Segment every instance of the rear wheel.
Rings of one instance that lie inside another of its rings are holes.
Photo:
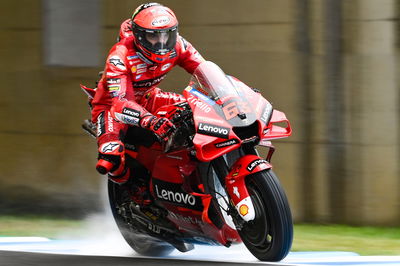
[[[241,237],[243,242],[251,253],[260,260],[265,261],[280,261],[287,255],[292,245],[293,233],[293,226],[291,214],[287,198],[283,189],[280,184],[278,179],[271,169],[253,174],[246,177],[246,185],[254,206],[256,214],[255,219],[244,224],[242,229],[238,231]]]
[[[167,243],[154,238],[150,236],[135,230],[133,221],[129,222],[126,217],[123,217],[121,213],[121,207],[124,203],[129,202],[129,188],[125,185],[120,185],[116,184],[111,181],[108,181],[108,189],[110,205],[112,212],[113,216],[120,231],[122,235],[126,241],[131,247],[135,251],[139,254],[147,256],[165,256],[171,253],[175,248]]]

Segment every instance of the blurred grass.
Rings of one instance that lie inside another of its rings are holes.
[[[342,225],[325,225],[303,224],[296,224],[294,230],[294,238],[292,251],[344,251],[355,252],[361,255],[400,255],[400,228],[372,227],[361,227]],[[84,221],[63,219],[50,217],[34,216],[19,217],[15,216],[0,216],[0,236],[38,236],[50,238],[61,238],[65,235],[72,236],[78,236],[84,232],[87,225]]]
[[[75,231],[78,235],[82,228],[84,223],[83,221],[42,216],[0,216],[0,236],[38,236],[50,238],[56,238],[62,234],[74,233]]]
[[[297,224],[294,230],[294,238],[292,251],[346,251],[355,252],[361,255],[400,255],[400,227],[395,227],[391,228],[387,227],[361,227],[342,225],[331,225]]]

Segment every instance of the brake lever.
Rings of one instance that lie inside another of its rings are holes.
[[[190,109],[186,109],[181,111],[176,115],[172,118],[169,120],[175,125],[176,129],[174,132],[173,132],[165,143],[164,150],[165,153],[169,152],[174,145],[177,141],[176,138],[177,136],[182,137],[181,135],[184,134],[183,132],[188,129],[188,125],[185,120],[189,118],[190,117],[192,113]]]

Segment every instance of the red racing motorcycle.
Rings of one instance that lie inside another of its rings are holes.
[[[227,247],[242,242],[255,257],[263,261],[280,261],[287,255],[292,245],[293,233],[293,225],[290,209],[286,195],[277,177],[272,170],[271,158],[275,149],[269,140],[291,136],[291,127],[284,113],[273,109],[271,105],[260,93],[233,77],[227,75],[214,63],[207,61],[198,66],[183,94],[187,101],[173,105],[161,107],[155,114],[160,117],[168,117],[176,125],[177,129],[166,143],[161,144],[151,132],[137,127],[131,127],[125,137],[126,163],[132,174],[130,180],[122,185],[109,181],[108,186],[110,206],[116,222],[127,243],[139,254],[151,256],[164,256],[176,249],[183,252],[193,249],[195,244],[223,245]],[[260,157],[256,149],[257,145],[269,148],[266,158]],[[95,137],[95,127],[87,120],[83,126]],[[138,187],[138,182],[144,185]],[[145,187],[145,191],[138,189]]]

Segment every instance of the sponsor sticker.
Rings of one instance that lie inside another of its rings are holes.
[[[131,56],[127,56],[127,59],[130,60],[138,59],[138,55],[135,55]]]
[[[164,71],[171,67],[172,64],[170,63],[168,63],[166,64],[161,67],[161,71]]]
[[[206,103],[200,100],[193,95],[189,95],[188,100],[189,103],[198,108],[202,110],[207,113],[209,113],[211,111],[211,107]]]
[[[262,119],[260,120],[266,124],[269,122],[270,121],[268,121],[271,115],[272,109],[272,105],[269,103],[267,103],[265,108],[262,114],[260,119]]]
[[[107,79],[107,83],[110,84],[120,84],[121,79],[119,78],[109,78],[111,79]]]
[[[168,16],[160,16],[156,18],[151,22],[151,24],[152,26],[157,27],[161,27],[169,24],[170,22],[170,20]]]
[[[131,68],[131,72],[134,73],[137,71],[137,67],[136,66],[132,66]]]
[[[103,112],[105,111],[101,112],[97,118],[97,137],[98,137],[104,134],[105,132],[105,122],[104,118],[105,112]]]
[[[100,147],[100,151],[103,153],[111,153],[117,149],[119,148],[119,143],[117,142],[109,142],[102,144],[102,146]]]
[[[169,57],[171,59],[177,57],[177,54],[175,50],[173,50]]]
[[[206,123],[199,123],[198,125],[197,132],[203,134],[217,137],[222,138],[228,139],[230,128],[223,127]]]
[[[242,216],[244,216],[248,214],[249,212],[249,208],[246,204],[242,204],[239,208],[239,211]]]
[[[181,184],[167,182],[157,179],[153,179],[153,188],[154,194],[157,199],[171,203],[175,205],[182,206],[186,208],[198,210],[202,210],[202,204],[200,198],[193,195],[182,190]]]
[[[136,59],[138,60],[129,61],[129,64],[132,65],[142,62],[140,59]]]
[[[114,76],[118,76],[121,74],[111,72],[107,72],[106,75],[107,76],[112,76],[110,77]]]
[[[251,172],[258,166],[262,164],[268,163],[266,161],[266,160],[261,159],[257,159],[253,161],[247,166],[247,170],[250,172]]]
[[[109,91],[119,91],[120,90],[120,86],[110,86],[109,89]]]
[[[145,68],[141,68],[143,69],[139,69],[135,72],[138,74],[144,73],[148,70]]]
[[[123,107],[122,113],[126,115],[138,118],[140,117],[140,112],[136,110],[126,107],[124,109]]]
[[[136,88],[151,87],[161,82],[166,76],[166,74],[163,75],[158,77],[157,77],[153,79],[143,80],[144,81],[135,82],[133,83],[133,87]]]
[[[185,216],[178,213],[173,213],[175,212],[168,211],[168,215],[172,217],[174,219],[182,221],[187,223],[199,225],[203,225],[205,223],[202,220],[198,219],[195,217],[189,216]]]
[[[111,115],[110,112],[107,112],[107,118],[108,116],[107,122],[108,120],[108,126],[107,128],[109,132],[113,132],[114,130],[113,124],[114,120]]]
[[[122,70],[126,70],[125,64],[123,62],[118,56],[113,56],[109,59],[109,63],[115,66],[119,69]]]
[[[230,139],[230,140],[222,142],[216,143],[215,142],[215,147],[218,148],[222,148],[234,145],[239,143],[240,142],[236,139]]]
[[[195,96],[202,100],[211,105],[213,105],[216,103],[213,101],[205,95],[199,91],[195,89],[191,89],[190,92]]]
[[[161,199],[177,203],[181,203],[188,204],[194,206],[196,203],[196,199],[194,196],[187,193],[174,191],[168,190],[161,187],[158,187],[158,185],[155,185],[155,191],[158,198]]]
[[[132,116],[119,113],[115,113],[115,117],[118,118],[116,119],[126,124],[133,125],[138,125],[140,119]]]

